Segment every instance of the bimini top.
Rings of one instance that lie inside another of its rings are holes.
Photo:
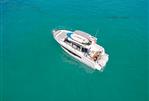
[[[74,33],[80,35],[85,38],[89,39],[94,38],[92,39],[97,40],[97,38],[92,36],[89,34],[85,32],[79,30],[75,30],[77,31],[74,31]]]
[[[75,30],[77,31],[74,31],[74,33],[83,37],[88,39],[92,36],[87,33],[79,30]]]
[[[88,44],[90,42],[88,38],[87,40],[87,38],[80,35],[72,32],[68,32],[67,35],[67,37],[78,42],[82,44]]]

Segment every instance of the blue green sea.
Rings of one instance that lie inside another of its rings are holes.
[[[149,54],[148,45],[148,11],[148,0],[76,0],[0,0],[0,25],[1,23],[0,32],[0,48],[1,52],[0,63],[0,101],[148,101],[149,93],[148,85],[149,81],[148,68],[148,58]],[[93,70],[85,65],[74,59],[66,53],[65,53],[54,39],[51,32],[54,29],[81,30],[97,36],[99,44],[104,47],[109,56],[109,60],[103,72]]]

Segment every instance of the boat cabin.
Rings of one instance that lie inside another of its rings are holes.
[[[64,41],[65,43],[69,45],[73,48],[81,52],[88,54],[89,57],[94,61],[95,61],[99,58],[100,58],[102,51],[98,50],[89,49],[82,46],[74,42],[69,40],[66,38]]]
[[[70,32],[66,34],[68,35],[67,36],[64,40],[65,43],[69,45],[76,50],[77,50],[86,54],[86,56],[88,56],[94,61],[98,60],[98,59],[102,54],[102,52],[103,48],[95,43],[91,43],[96,39],[93,39],[92,41],[88,39],[91,39],[91,37],[87,35],[85,36],[84,36],[85,34],[81,32],[81,33],[76,32],[74,33]],[[76,33],[78,34],[75,34]]]
[[[86,53],[88,53],[88,49],[84,47],[79,44],[72,41],[68,40],[68,38],[65,38],[64,42],[69,45],[73,48],[79,51]]]

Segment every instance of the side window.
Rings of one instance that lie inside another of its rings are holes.
[[[80,51],[81,48],[78,44],[77,46],[77,50]]]
[[[77,44],[73,43],[73,48],[78,50],[79,52],[80,50],[80,46]]]
[[[74,43],[73,43],[66,38],[64,41],[65,43],[73,47],[73,48],[78,50],[79,52],[81,48],[78,44]]]
[[[72,43],[66,38],[64,41],[65,43],[70,44]]]
[[[88,51],[86,48],[82,48],[82,52],[83,52],[87,53]]]
[[[64,42],[68,42],[68,41],[67,37],[64,41]]]
[[[77,49],[77,47],[74,43],[73,46],[73,48]]]

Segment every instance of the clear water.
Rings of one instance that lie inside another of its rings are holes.
[[[147,65],[148,53],[148,34],[147,25],[148,21],[147,0],[113,0],[115,1],[107,0],[26,0],[0,0],[1,18],[1,76],[0,89],[1,101],[147,101],[148,93],[148,69]],[[74,59],[65,53],[59,46],[53,38],[51,32],[54,28],[59,28],[71,30],[75,30],[77,29],[85,31],[94,35],[98,38],[98,42],[105,48],[110,57],[109,61],[103,72],[96,71],[89,68]]]

